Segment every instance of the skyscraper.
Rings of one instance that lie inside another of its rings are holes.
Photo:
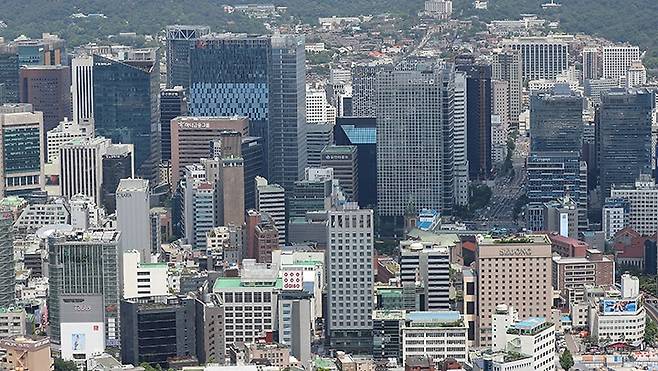
[[[2,148],[0,160],[0,196],[17,195],[25,195],[37,190],[43,189],[44,181],[44,162],[45,152],[43,128],[43,113],[32,110],[31,104],[5,104],[0,107],[0,121]]]
[[[132,49],[120,55],[93,55],[93,109],[95,133],[109,138],[115,143],[129,143],[134,145],[135,153],[135,166],[137,175],[151,180],[153,186],[157,185],[159,176],[158,165],[160,161],[160,137],[159,126],[160,120],[159,97],[159,49]]]
[[[342,349],[348,352],[367,354],[372,353],[372,320],[373,298],[372,290],[373,280],[372,264],[374,223],[372,210],[366,209],[361,210],[354,204],[349,204],[342,209],[329,211],[327,227],[328,245],[326,250],[328,306],[327,331],[332,349]],[[359,238],[343,238],[348,235],[358,235]]]
[[[206,26],[201,26],[195,25],[191,26],[183,25],[174,25],[166,27],[167,76],[167,87],[172,88],[176,86],[188,87],[190,83],[190,51],[194,46],[196,41],[201,37],[210,33],[210,28]]]
[[[533,94],[530,99],[531,143],[530,150],[534,152],[549,151],[565,151],[580,152],[582,148],[583,127],[584,127],[582,116],[583,106],[583,99],[578,93],[571,91],[567,85],[557,85],[551,93],[541,92]]]
[[[161,142],[161,147],[162,161],[171,161],[171,120],[180,116],[186,116],[187,112],[187,106],[185,89],[180,86],[176,86],[172,88],[165,89],[160,92],[160,106],[161,116],[160,120]]]
[[[409,287],[415,291],[418,283],[422,289],[424,300],[421,301],[419,310],[426,311],[445,311],[450,310],[449,294],[450,290],[450,279],[449,275],[450,259],[449,247],[440,247],[433,243],[422,242],[418,241],[402,241],[400,244],[400,277],[403,287]]]
[[[454,105],[454,114],[453,112],[454,122],[454,190],[455,204],[463,206],[468,205],[469,195],[469,185],[470,181],[469,174],[469,169],[467,153],[467,125],[466,118],[467,106],[466,92],[467,88],[466,77],[466,73],[458,71],[455,74]]]
[[[119,282],[118,248],[121,240],[119,232],[107,230],[94,230],[92,231],[75,231],[71,232],[55,231],[48,237],[49,275],[49,285],[48,308],[50,330],[49,335],[54,343],[62,344],[72,338],[74,333],[97,332],[104,333],[104,343],[108,346],[118,346],[120,337],[119,308],[120,293]],[[95,324],[95,328],[79,325],[90,316],[98,317],[101,323]],[[88,310],[77,314],[73,308],[76,303],[83,303]],[[89,299],[96,299],[91,301],[97,305],[88,305]],[[86,334],[91,342],[92,334]]]
[[[286,223],[286,195],[283,187],[277,184],[270,184],[267,179],[260,177],[256,177],[254,184],[255,184],[256,194],[256,207],[257,211],[268,214],[272,218],[279,233],[279,242],[281,245],[285,244],[286,238],[286,232],[287,228]]]
[[[339,117],[334,128],[334,138],[336,145],[351,145],[357,147],[358,187],[359,191],[358,196],[359,205],[363,207],[375,207],[377,200],[377,170],[376,119],[373,117]]]
[[[84,195],[92,198],[96,205],[101,205],[101,188],[103,180],[103,174],[102,159],[108,148],[111,144],[111,140],[101,137],[94,138],[76,139],[63,145],[60,149],[60,192],[62,196],[69,198],[80,193]]]
[[[451,67],[427,66],[418,65],[415,70],[406,70],[386,69],[378,74],[376,87],[377,95],[377,169],[378,211],[381,216],[387,218],[394,224],[400,226],[402,217],[409,206],[415,209],[428,208],[450,213],[452,209],[454,192],[453,177],[453,127],[454,73]]]
[[[20,69],[20,76],[19,93],[21,102],[32,104],[35,110],[43,112],[44,120],[44,131],[47,132],[54,128],[66,117],[70,116],[70,78],[68,66],[25,66]]]
[[[12,234],[13,214],[8,210],[0,210],[0,297],[0,307],[5,308],[11,307],[15,305],[15,282],[16,276],[14,262],[14,251]]]
[[[594,79],[598,79],[600,74],[599,61],[599,53],[597,47],[585,47],[582,52],[582,81]]]
[[[4,45],[0,44],[0,84],[3,84],[4,96],[0,103],[17,103],[19,96],[19,67],[18,52],[15,46]]]
[[[338,180],[339,184],[347,199],[352,202],[359,202],[359,172],[357,156],[357,146],[342,146],[332,145],[325,147],[322,151],[321,161],[320,165],[324,168],[333,168],[334,179]]]
[[[101,199],[102,205],[108,213],[113,213],[116,209],[116,191],[121,179],[134,178],[134,152],[133,145],[129,144],[111,144],[102,156],[102,172]]]
[[[241,34],[221,34],[202,37],[190,53],[191,77],[189,111],[193,116],[245,116],[249,118],[249,134],[264,138],[267,157],[268,177],[285,187],[290,186],[300,177],[306,164],[306,144],[304,135],[305,115],[305,100],[304,41],[302,37],[288,35],[252,36]]]
[[[376,114],[376,95],[375,86],[377,73],[381,71],[384,67],[382,65],[372,64],[368,64],[366,65],[357,65],[352,68],[352,104],[353,116],[362,117],[374,117]]]
[[[609,197],[612,186],[632,185],[641,173],[651,174],[652,150],[651,138],[652,112],[655,105],[654,93],[647,89],[634,89],[626,90],[616,89],[602,95],[602,103],[599,111],[596,137],[598,142],[599,154],[598,164],[600,171],[600,184],[603,197]]]
[[[491,66],[475,64],[458,64],[456,67],[457,71],[466,73],[466,125],[467,145],[466,147],[470,179],[488,179],[492,168],[491,153]]]
[[[523,79],[522,56],[520,51],[509,48],[505,48],[497,51],[493,54],[492,72],[492,79],[506,81],[508,84],[509,106],[508,113],[510,121],[509,124],[511,128],[518,129],[518,121],[521,109],[523,94]]]
[[[618,79],[621,77],[625,76],[629,66],[635,61],[640,60],[640,54],[639,47],[635,46],[607,46],[603,48],[602,57],[602,77],[605,79]]]
[[[94,124],[94,87],[93,72],[94,60],[92,56],[88,55],[81,55],[73,58],[71,62],[71,82],[72,104],[72,120],[82,126],[92,127],[89,131],[93,132]]]
[[[135,250],[139,251],[142,262],[150,263],[151,251],[150,206],[149,201],[149,184],[148,180],[142,179],[122,179],[119,183],[116,193],[117,215],[117,230],[121,232],[122,241],[119,251],[119,261],[123,262],[123,252],[130,250]],[[123,264],[120,264],[120,271],[123,272]]]
[[[568,42],[573,39],[572,35],[568,40],[567,37],[545,36],[547,37],[521,37],[504,41],[505,45],[521,52],[523,77],[524,81],[544,79],[551,80],[568,68],[568,55],[569,49]]]

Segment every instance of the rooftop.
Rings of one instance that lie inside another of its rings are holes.
[[[480,236],[479,246],[487,245],[514,244],[528,244],[539,245],[552,244],[547,234],[529,234],[527,235],[520,235],[498,238],[488,235]]]
[[[222,290],[232,289],[244,287],[250,288],[265,287],[270,287],[280,289],[283,287],[283,282],[281,278],[277,278],[275,283],[267,282],[263,282],[262,284],[254,285],[243,285],[242,281],[240,277],[218,277],[213,286],[213,290],[214,292]]]
[[[461,321],[461,314],[456,311],[415,311],[407,313],[406,319],[410,321],[421,322],[432,322],[441,323],[454,322]]]

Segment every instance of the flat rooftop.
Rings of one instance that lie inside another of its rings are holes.
[[[548,235],[544,234],[527,234],[529,235],[524,235],[501,237],[494,237],[490,235],[483,235],[479,237],[478,243],[480,246],[487,245],[493,245],[532,244],[540,245],[551,244],[551,242]]]
[[[461,314],[456,311],[416,311],[407,313],[406,319],[411,321],[428,322],[455,322],[461,320]]]

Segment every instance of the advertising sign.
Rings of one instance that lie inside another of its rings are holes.
[[[635,313],[638,309],[638,303],[634,300],[611,299],[607,299],[602,301],[603,313]]]

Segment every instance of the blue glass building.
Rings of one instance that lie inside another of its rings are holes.
[[[376,140],[376,118],[372,117],[337,117],[334,129],[334,140],[336,145],[352,145],[357,147],[358,188],[359,192],[358,202],[360,207],[364,208],[369,207],[374,207],[377,202],[377,163]]]
[[[531,145],[531,151],[581,151],[584,125],[582,120],[583,98],[570,90],[568,86],[558,86],[550,93],[542,92],[533,94],[530,99]]]
[[[111,139],[113,143],[129,143],[134,144],[136,174],[150,180],[154,184],[158,184],[158,167],[161,157],[159,123],[160,119],[159,98],[159,61],[157,49],[145,50],[145,54],[121,60],[98,55],[93,56],[94,63],[93,72],[94,118],[96,135],[103,136]]]
[[[189,113],[194,116],[247,116],[250,122],[249,135],[263,138],[269,181],[280,184],[289,190],[304,171],[306,154],[303,127],[305,123],[305,69],[304,41],[302,37],[280,35],[270,36],[251,36],[243,34],[212,34],[199,39],[190,53],[190,64]]]

